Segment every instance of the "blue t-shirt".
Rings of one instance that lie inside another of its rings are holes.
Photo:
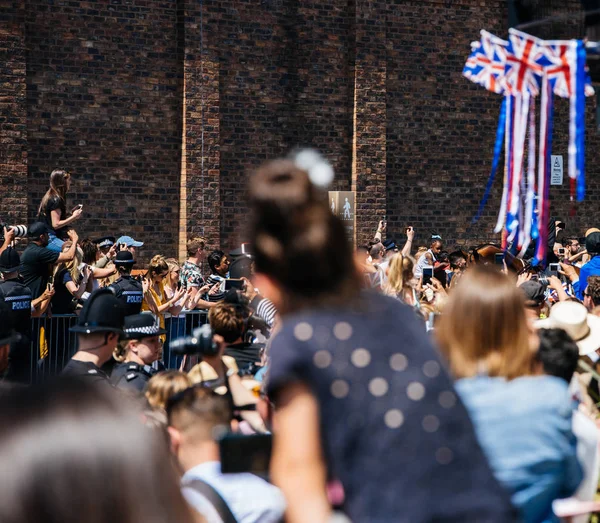
[[[571,431],[573,406],[566,382],[559,378],[548,376],[529,376],[507,381],[503,378],[492,378],[485,376],[477,376],[456,381],[456,387],[473,421],[479,440],[497,478],[511,492],[513,504],[520,510],[523,521],[529,523],[554,522],[559,520],[552,514],[552,500],[569,497],[574,493],[584,476],[576,455],[576,438]]]
[[[513,522],[515,514],[507,493],[495,479],[476,438],[471,422],[435,349],[411,308],[393,299],[365,291],[356,308],[314,310],[284,317],[281,330],[272,341],[267,389],[276,401],[278,392],[291,382],[300,380],[311,388],[319,404],[322,442],[330,475],[343,483],[346,496],[345,510],[352,521],[373,523],[386,522]]]
[[[579,300],[583,301],[586,288],[587,288],[587,281],[588,277],[593,276],[600,276],[600,255],[595,255],[589,262],[582,266],[579,277],[579,284],[577,289],[576,287],[576,296]]]

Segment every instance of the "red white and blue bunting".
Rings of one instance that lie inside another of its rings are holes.
[[[595,94],[587,73],[585,43],[579,40],[559,41],[545,41],[511,28],[508,41],[503,40],[482,29],[480,41],[472,44],[472,49],[463,71],[465,77],[491,91],[505,96],[501,106],[491,173],[475,221],[479,219],[489,196],[499,162],[503,140],[505,151],[503,194],[495,232],[502,232],[503,249],[510,243],[517,248],[513,251],[523,256],[532,241],[536,242],[534,264],[543,264],[546,258],[549,209],[550,164],[553,120],[553,95],[570,99],[568,169],[571,186],[571,199],[581,201],[585,195],[585,97]],[[536,176],[536,133],[535,100],[540,95],[540,118]],[[528,154],[526,176],[524,172],[526,141]]]

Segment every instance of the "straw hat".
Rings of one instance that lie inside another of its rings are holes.
[[[539,320],[536,324],[536,328],[559,328],[565,330],[578,345],[580,355],[587,355],[596,351],[600,346],[600,317],[589,314],[586,308],[583,304],[571,301],[558,302],[553,306],[547,319]]]

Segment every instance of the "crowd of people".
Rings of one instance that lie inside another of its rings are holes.
[[[266,163],[254,174],[248,190],[252,208],[247,244],[228,254],[201,237],[189,238],[184,262],[155,254],[144,269],[135,270],[138,251],[145,246],[130,236],[79,239],[75,223],[85,216],[81,204],[67,211],[71,175],[62,169],[53,172],[36,220],[27,229],[27,245],[20,255],[12,228],[5,228],[0,254],[0,455],[3,459],[0,522],[82,521],[81,514],[90,514],[90,522],[205,521],[212,523],[364,521],[553,522],[568,516],[584,522],[592,510],[600,471],[599,447],[600,230],[592,228],[579,237],[560,220],[552,220],[547,265],[541,266],[492,245],[446,250],[443,237],[434,234],[424,246],[414,245],[416,224],[403,230],[404,245],[389,236],[382,220],[368,245],[353,249],[340,219],[332,214],[310,171],[288,159]],[[31,385],[32,344],[40,344],[41,333],[31,329],[31,317],[76,314],[75,324],[58,332],[49,350],[65,351],[69,337],[76,337],[76,349],[55,378]],[[206,311],[206,323],[188,333],[185,316],[191,311]],[[165,368],[166,353],[180,355],[178,368]]]

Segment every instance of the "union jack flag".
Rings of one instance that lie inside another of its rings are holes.
[[[498,93],[503,93],[505,89],[503,79],[505,70],[506,54],[506,47],[509,43],[504,41],[485,31],[481,31],[481,41],[472,43],[472,51],[466,63],[462,74],[467,78],[491,91]]]
[[[549,41],[544,44],[543,48],[544,56],[543,63],[554,93],[563,98],[568,98],[574,95],[573,66],[575,62],[576,45],[576,41],[561,41],[553,42]],[[586,70],[585,96],[593,96],[594,90],[589,75]]]
[[[505,78],[507,86],[507,90],[511,93],[522,93],[526,90],[531,94],[535,96],[539,93],[539,89],[544,68],[546,58],[543,45],[545,42],[522,32],[510,28],[509,41],[506,57],[506,61]]]

